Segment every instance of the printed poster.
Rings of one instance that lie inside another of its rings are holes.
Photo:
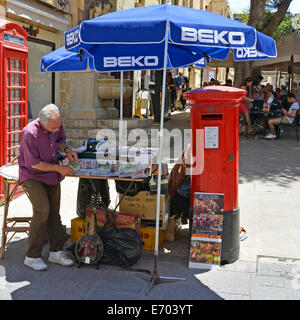
[[[224,198],[224,194],[214,193],[204,193],[196,192],[194,195],[192,230],[192,235],[190,248],[189,263],[189,268],[196,268],[211,269],[218,268],[220,264],[222,237],[223,224]]]
[[[210,269],[219,268],[220,264],[221,250],[221,239],[199,239],[195,240],[191,240],[190,252],[189,259],[189,268],[197,268]]]

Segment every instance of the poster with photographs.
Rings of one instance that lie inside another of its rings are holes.
[[[223,217],[222,212],[224,208],[224,194],[210,193],[195,193],[194,196],[193,214],[192,233],[192,237],[202,237],[221,238],[223,222]]]
[[[214,214],[216,213],[224,210],[224,194],[216,193],[205,193],[195,192],[194,195],[194,203],[193,210],[194,208],[194,213],[198,214],[199,213],[210,213]]]
[[[216,214],[203,213],[199,214],[193,214],[192,235],[194,237],[200,237],[221,238],[223,221],[223,215],[221,214]]]
[[[193,268],[214,269],[219,268],[220,264],[221,250],[221,239],[198,239],[196,240],[191,240],[190,252],[189,257],[189,268]]]
[[[189,261],[189,267],[194,268],[214,269],[220,266],[221,249],[223,224],[224,198],[224,194],[216,193],[206,193],[196,192],[194,195],[192,231]]]

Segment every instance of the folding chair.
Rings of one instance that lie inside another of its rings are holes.
[[[300,108],[298,111],[297,109],[296,115],[294,119],[293,123],[283,123],[282,121],[283,117],[282,115],[281,122],[276,128],[276,133],[277,139],[279,139],[281,135],[283,128],[289,129],[290,128],[295,128],[296,138],[297,141],[299,141],[299,136],[300,118]]]
[[[10,203],[14,196],[17,191],[22,185],[18,183],[18,165],[13,162],[17,159],[15,158],[12,162],[8,164],[1,167],[0,174],[3,178],[4,184],[4,213],[2,227],[1,246],[0,255],[0,259],[4,258],[6,245],[9,243],[17,232],[25,233],[29,233],[30,224],[32,217],[8,217],[8,211]],[[12,233],[9,239],[7,239],[8,233]],[[24,187],[23,189],[27,197],[28,195]]]

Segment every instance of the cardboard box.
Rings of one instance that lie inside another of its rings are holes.
[[[71,241],[74,242],[78,241],[81,237],[82,236],[84,235],[86,231],[85,226],[85,219],[78,217],[71,220]]]
[[[164,236],[164,240],[168,241],[173,242],[176,240],[178,233],[182,226],[181,219],[182,218],[176,219],[175,220],[175,215],[168,219],[168,223]]]
[[[142,227],[140,231],[141,241],[142,239],[143,245],[143,250],[147,250],[154,251],[155,249],[155,228]],[[158,244],[158,248],[160,248],[163,243],[164,239],[164,230],[159,230],[159,237]]]
[[[141,223],[142,227],[156,227],[156,209],[157,195],[152,195],[147,191],[141,191],[135,196],[125,196],[120,204],[120,211],[128,213],[139,214],[141,215]],[[165,230],[167,226],[169,215],[169,200],[166,195],[161,195],[160,206],[159,228]],[[119,195],[120,197],[123,195]]]

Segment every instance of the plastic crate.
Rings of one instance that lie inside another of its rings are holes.
[[[141,227],[140,232],[141,239],[143,243],[143,250],[147,250],[154,251],[155,247],[155,228],[143,227]],[[164,230],[160,229],[159,231],[159,235],[158,248],[160,248],[163,243],[164,239]]]
[[[84,235],[86,231],[85,230],[85,219],[78,217],[71,220],[71,241],[74,242],[75,242],[80,239],[80,237]]]

